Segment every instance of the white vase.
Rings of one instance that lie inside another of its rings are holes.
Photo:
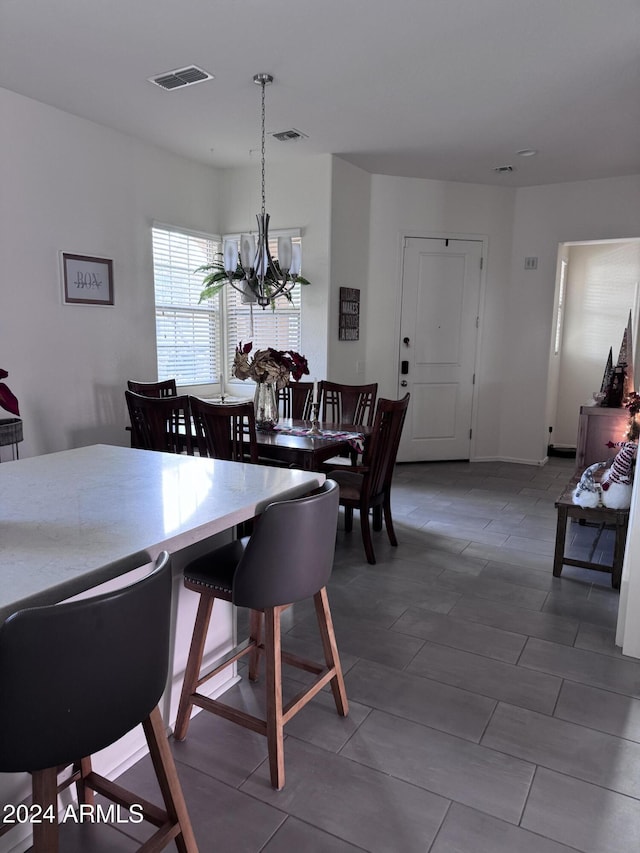
[[[256,428],[262,430],[271,430],[277,425],[279,418],[278,403],[275,383],[266,382],[256,383],[256,389],[254,399],[255,418],[256,422]]]

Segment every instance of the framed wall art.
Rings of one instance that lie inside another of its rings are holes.
[[[63,302],[68,304],[114,305],[112,260],[63,252],[62,256],[63,278]]]

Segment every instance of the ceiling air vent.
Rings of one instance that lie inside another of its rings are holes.
[[[291,129],[275,133],[272,134],[273,137],[279,141],[284,141],[282,142],[304,139],[308,138],[307,135],[299,131],[294,128]]]
[[[148,80],[166,90],[172,90],[208,80],[213,79],[213,75],[195,66],[191,66],[175,70],[150,78]]]
[[[494,168],[494,172],[499,173],[507,173],[514,172],[515,168],[511,165],[505,165],[503,166],[499,166]]]

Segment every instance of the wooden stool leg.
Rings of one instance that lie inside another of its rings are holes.
[[[32,772],[32,791],[33,803],[41,806],[44,814],[50,814],[49,809],[53,809],[54,821],[43,820],[42,822],[33,824],[33,853],[58,853],[59,849],[57,793],[58,780],[57,767]]]
[[[172,821],[179,826],[180,834],[176,836],[175,842],[180,853],[197,853],[198,849],[180,784],[174,760],[169,746],[164,724],[159,708],[157,706],[143,723],[143,727],[149,748],[150,754],[167,813]]]
[[[561,506],[557,506],[557,524],[555,550],[554,554],[553,573],[553,577],[560,577],[562,572],[564,556],[568,511],[567,507]]]
[[[184,678],[175,726],[174,734],[175,740],[183,740],[186,736],[193,704],[191,697],[196,690],[202,663],[205,643],[214,601],[213,596],[202,593],[200,597]]]
[[[314,595],[314,601],[324,653],[326,663],[328,668],[335,668],[335,675],[330,682],[337,710],[341,716],[347,716],[349,708],[343,676],[327,594],[325,586],[319,592]]]
[[[266,700],[266,724],[271,784],[275,789],[281,790],[285,785],[283,718],[281,642],[280,618],[282,607],[269,608],[264,611],[265,623]]]
[[[92,772],[92,765],[91,756],[83,758],[74,764],[74,771],[79,771],[80,775],[76,783],[76,787],[78,795],[78,803],[94,806],[95,802],[95,796],[94,792],[84,781]]]
[[[256,610],[250,610],[250,639],[255,644],[249,653],[249,661],[248,676],[250,681],[256,681],[258,677],[262,637],[263,612]]]

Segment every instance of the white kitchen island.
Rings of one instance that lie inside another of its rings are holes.
[[[182,586],[182,569],[186,562],[229,539],[234,526],[259,514],[271,501],[304,495],[324,481],[323,474],[103,445],[97,445],[0,464],[0,622],[22,607],[58,602],[77,595],[93,594],[98,584],[121,584],[146,571],[159,552],[166,549],[172,556],[174,587],[172,628],[174,654],[162,709],[166,723],[173,724],[198,598]],[[96,758],[96,768],[114,777],[136,761],[144,751],[144,738],[138,729]],[[235,622],[231,605],[218,601],[208,648],[212,658],[234,643]],[[0,804],[21,801],[29,790],[29,779],[21,774],[0,774]],[[24,849],[19,828],[0,839],[0,852]],[[211,693],[220,693],[231,683],[212,679]]]

